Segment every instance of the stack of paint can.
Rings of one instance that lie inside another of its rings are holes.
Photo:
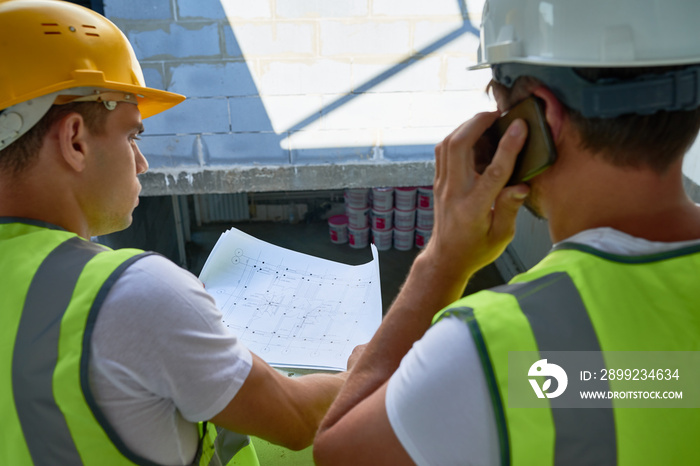
[[[348,242],[348,219],[347,215],[334,215],[328,219],[330,238],[332,243],[337,244],[343,244]]]
[[[394,247],[398,250],[409,250],[413,248],[414,244],[416,213],[416,209],[417,187],[397,187],[395,193],[394,228]]]
[[[335,216],[329,219],[332,242],[339,243],[343,239],[333,240],[334,231],[338,228],[335,224],[344,220],[338,217],[347,217],[347,242],[354,248],[363,248],[368,245],[370,234],[373,242],[378,250],[389,250],[392,246],[398,250],[410,250],[414,247],[423,248],[429,240],[433,225],[433,191],[431,186],[425,187],[376,187],[371,189],[345,189],[345,216]]]
[[[392,244],[392,239],[394,204],[394,187],[377,187],[372,189],[371,229],[372,233],[372,239],[378,250],[387,250],[391,248]]]
[[[424,248],[430,238],[432,231],[434,219],[433,198],[433,188],[430,186],[426,186],[417,188],[416,230],[415,228],[415,246],[421,249]]]
[[[348,241],[351,248],[364,248],[368,246],[369,242],[369,190],[368,188],[360,188],[358,189],[346,189],[344,193],[346,214],[348,218]]]

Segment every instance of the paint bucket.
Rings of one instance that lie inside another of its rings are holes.
[[[372,208],[379,211],[387,211],[393,209],[393,203],[394,187],[380,187],[378,188],[372,188]]]
[[[345,189],[344,193],[344,197],[346,205],[353,208],[358,209],[367,208],[369,205],[369,188],[359,188],[355,189]]]
[[[426,246],[431,236],[432,230],[427,230],[416,228],[415,233],[415,244],[417,248],[422,249]]]
[[[368,227],[357,229],[350,227],[348,229],[348,240],[350,247],[355,248],[364,248],[368,246],[370,228]]]
[[[412,230],[415,226],[416,209],[414,208],[408,210],[394,209],[394,218],[393,227],[402,230]]]
[[[403,251],[407,251],[412,249],[414,245],[414,237],[415,229],[408,230],[406,231],[402,230],[394,229],[394,245],[395,249]]]
[[[420,209],[433,209],[433,188],[430,186],[426,187],[419,187],[417,191],[417,207]]]
[[[383,231],[379,231],[372,229],[372,234],[373,242],[378,250],[389,250],[392,246],[393,234],[392,230]]]
[[[336,215],[329,218],[328,220],[331,242],[335,244],[345,244],[348,240],[348,217],[345,215]]]
[[[432,230],[434,222],[434,213],[433,209],[424,209],[418,208],[416,211],[416,227],[421,229],[428,230]]]
[[[346,207],[346,214],[348,218],[348,227],[358,229],[364,228],[369,226],[369,207],[359,208]]]
[[[416,205],[417,193],[417,187],[395,187],[394,198],[395,208],[401,210],[408,211],[414,209]]]
[[[383,211],[372,209],[371,218],[371,225],[372,229],[379,231],[386,231],[392,229],[393,215],[394,214],[393,209]]]

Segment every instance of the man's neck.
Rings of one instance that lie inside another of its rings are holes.
[[[25,218],[45,222],[75,233],[85,238],[90,237],[87,225],[79,214],[79,209],[75,208],[75,200],[71,195],[70,191],[61,186],[58,181],[50,177],[28,176],[24,175],[20,180],[0,176],[0,217],[10,217]]]
[[[568,189],[560,196],[554,196],[550,214],[550,233],[554,242],[558,242],[584,230],[601,227],[610,227],[634,236],[650,240],[667,242],[700,239],[700,208],[689,199],[682,186],[681,161],[675,164],[663,176],[648,169],[624,169],[612,166],[597,158],[593,162],[579,168],[578,172],[568,180]]]

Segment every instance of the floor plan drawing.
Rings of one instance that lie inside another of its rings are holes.
[[[322,259],[281,248],[256,239],[233,228],[222,235],[204,267],[200,277],[222,312],[225,325],[252,351],[274,366],[344,370],[349,356],[356,345],[368,342],[381,321],[381,301],[377,253],[373,250],[374,260],[362,265],[352,266]]]

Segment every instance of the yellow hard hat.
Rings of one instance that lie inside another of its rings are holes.
[[[91,88],[121,91],[135,95],[143,118],[154,115],[174,106],[186,98],[182,95],[146,87],[141,67],[127,38],[111,21],[91,10],[75,4],[58,0],[0,0],[0,56],[4,62],[0,69],[0,111],[17,104],[60,91],[75,88]]]

